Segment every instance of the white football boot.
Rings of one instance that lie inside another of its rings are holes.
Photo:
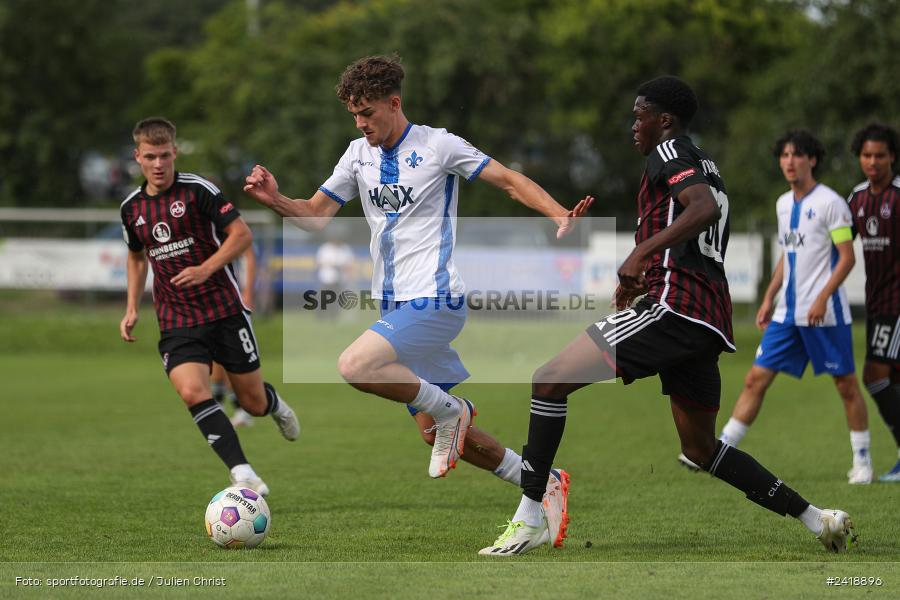
[[[453,396],[458,402],[460,406],[458,415],[454,418],[447,419],[442,421],[435,421],[434,429],[435,437],[429,468],[429,475],[433,478],[445,477],[450,469],[455,468],[458,458],[463,454],[464,442],[473,419],[477,412],[471,402],[464,398]]]
[[[561,547],[566,536],[569,519],[567,511],[567,504],[570,482],[570,475],[564,469],[551,469],[546,490],[542,500],[542,506],[546,520],[550,541],[555,548]]]
[[[863,485],[870,484],[873,479],[873,469],[871,464],[859,464],[854,466],[847,472],[848,480],[848,484],[855,485]]]
[[[527,526],[524,521],[508,522],[506,526],[504,531],[493,544],[480,550],[477,554],[485,556],[512,556],[526,553],[542,545],[550,543],[550,534],[548,530],[546,519],[542,519],[542,523],[536,527]]]
[[[278,427],[283,437],[290,441],[295,441],[300,436],[300,426],[299,421],[296,415],[289,405],[283,400],[277,392],[276,393],[279,402],[277,411],[272,412],[271,415]]]
[[[837,553],[847,550],[848,546],[852,546],[857,540],[857,536],[853,529],[853,524],[849,515],[844,511],[833,509],[822,509],[820,520],[823,525],[822,531],[817,537],[827,550]]]

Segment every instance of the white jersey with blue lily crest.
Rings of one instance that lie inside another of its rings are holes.
[[[352,142],[320,190],[342,205],[357,196],[361,197],[365,215],[372,232],[370,247],[373,262],[372,297],[397,301],[463,295],[465,288],[452,259],[456,231],[459,179],[474,180],[491,159],[463,139],[442,129],[409,124],[398,142],[390,149],[370,146],[363,137]]]
[[[808,327],[808,313],[811,306],[829,279],[838,260],[838,252],[830,234],[836,230],[851,226],[852,218],[846,203],[836,192],[823,184],[819,183],[802,198],[796,200],[792,191],[787,192],[779,197],[776,204],[778,227],[778,241],[784,253],[784,268],[781,295],[772,319],[776,322]],[[851,317],[846,292],[842,284],[828,302],[823,326],[850,325]]]

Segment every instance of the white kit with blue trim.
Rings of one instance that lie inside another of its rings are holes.
[[[831,237],[831,231],[851,226],[851,215],[846,202],[832,189],[819,182],[804,198],[796,199],[790,190],[778,198],[776,206],[778,225],[778,241],[784,253],[784,272],[781,294],[773,318],[776,322],[808,327],[808,314],[810,307],[829,279],[838,260],[838,253]],[[842,284],[828,302],[823,326],[843,325],[852,323],[845,289]]]
[[[491,159],[461,138],[442,129],[410,124],[393,148],[372,147],[363,137],[352,142],[320,190],[342,205],[359,195],[363,202],[364,212],[372,232],[370,248],[374,264],[372,297],[401,301],[425,297],[462,296],[466,290],[451,258],[455,242],[459,179],[474,180]]]

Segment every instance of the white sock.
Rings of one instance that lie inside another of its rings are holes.
[[[543,510],[540,502],[535,501],[523,495],[521,499],[520,504],[512,520],[513,522],[524,521],[527,526],[534,527],[540,526],[543,521]]]
[[[719,437],[722,442],[734,447],[736,448],[749,429],[749,425],[746,424],[732,417],[731,417],[724,427]]]
[[[819,536],[822,532],[824,525],[820,518],[822,511],[816,507],[810,504],[798,518],[814,535]]]
[[[851,447],[853,452],[853,462],[854,466],[867,465],[871,465],[871,459],[869,451],[870,443],[870,434],[868,430],[858,431],[850,430]]]
[[[509,448],[506,448],[504,456],[499,466],[493,472],[493,474],[505,481],[512,483],[518,487],[521,483],[521,464],[522,458],[516,452]]]
[[[249,463],[245,463],[237,465],[230,470],[234,480],[239,481],[249,481],[259,478]]]
[[[416,397],[409,405],[418,410],[433,417],[435,421],[444,421],[458,416],[460,407],[458,401],[450,395],[439,388],[439,387],[419,378],[420,383],[420,387]]]

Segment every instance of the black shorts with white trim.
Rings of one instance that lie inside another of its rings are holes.
[[[161,332],[158,348],[167,375],[174,367],[184,363],[192,362],[210,365],[214,362],[221,364],[228,373],[248,373],[260,368],[259,352],[249,313],[245,312],[208,323],[192,327],[170,329]]]
[[[721,380],[718,367],[718,358],[722,348],[721,337],[712,330],[680,316],[663,306],[643,298],[632,308],[610,315],[588,327],[586,331],[601,351],[610,367],[609,378],[621,377],[625,384],[657,374],[662,384],[662,393],[680,402],[708,411],[718,411],[721,392]]]
[[[866,361],[890,364],[900,368],[900,315],[883,315],[869,318],[866,325],[867,346]]]

